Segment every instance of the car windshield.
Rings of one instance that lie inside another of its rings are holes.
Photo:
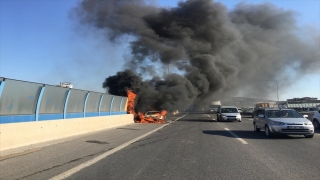
[[[221,113],[238,113],[238,112],[237,108],[221,108]]]
[[[274,118],[303,118],[303,116],[296,111],[294,110],[268,110],[267,113],[267,117]]]

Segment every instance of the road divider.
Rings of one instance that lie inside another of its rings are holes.
[[[237,135],[233,132],[227,128],[223,128],[226,130],[233,136],[243,144],[246,144],[244,145],[248,144],[248,143]]]
[[[36,146],[36,144],[65,138],[69,137],[93,132],[125,125],[132,124],[134,123],[132,114],[122,114],[124,115],[103,116],[99,116],[83,118],[64,119],[58,120],[37,121],[31,122],[12,123],[4,124],[0,124],[0,155],[5,154],[4,151],[10,151],[14,149],[18,151],[19,148],[23,149],[25,147],[30,146]]]

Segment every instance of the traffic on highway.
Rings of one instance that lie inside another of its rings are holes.
[[[320,180],[320,70],[320,25],[320,10],[319,1],[239,0],[128,0],[0,1],[1,32],[0,37],[0,180],[107,180],[270,180]]]
[[[145,124],[137,123],[70,139],[62,142],[36,149],[30,152],[14,155],[0,160],[0,169],[1,179],[138,179],[273,179],[319,179],[319,169],[320,129],[314,129],[313,138],[306,138],[302,135],[280,134],[268,137],[265,132],[258,132],[254,125],[257,118],[242,114],[241,123],[234,121],[217,121],[215,113],[194,112],[181,112],[175,115],[169,114],[166,118],[167,124]],[[299,122],[306,122],[306,125],[288,125],[286,130],[292,130],[289,127],[303,127],[303,129],[313,130],[311,122],[298,114],[294,114]],[[268,112],[267,117],[280,111]],[[289,117],[282,121],[288,123]],[[299,128],[293,128],[293,130],[302,130]],[[274,122],[272,127],[278,126]],[[277,124],[282,127],[287,125]]]

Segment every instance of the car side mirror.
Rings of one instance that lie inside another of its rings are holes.
[[[262,118],[266,117],[262,114],[259,114],[258,117]]]
[[[304,118],[308,118],[308,115],[303,115]]]

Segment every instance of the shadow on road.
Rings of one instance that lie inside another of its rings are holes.
[[[253,118],[252,115],[243,115],[240,117],[245,118]]]
[[[274,135],[271,137],[267,137],[264,133],[264,131],[261,132],[247,131],[232,130],[232,132],[239,136],[240,138],[247,139],[297,139],[306,138],[302,135]],[[234,138],[228,131],[224,130],[203,130],[202,132],[205,134],[210,135],[221,136],[230,137]]]

